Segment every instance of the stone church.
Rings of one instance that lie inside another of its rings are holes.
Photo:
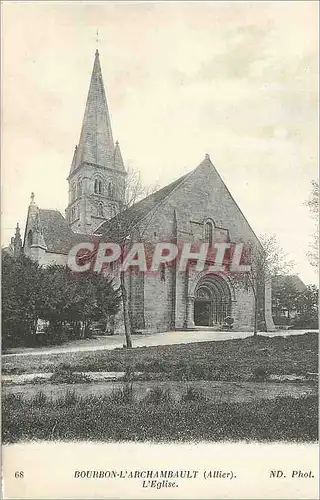
[[[69,251],[76,243],[95,241],[113,241],[121,219],[121,237],[143,234],[143,239],[153,243],[164,241],[198,243],[206,242],[211,246],[213,241],[228,242],[253,242],[260,246],[259,241],[220,176],[207,154],[194,170],[131,206],[125,210],[126,172],[118,141],[114,142],[98,52],[96,52],[79,142],[75,148],[68,177],[69,198],[64,217],[59,211],[40,208],[36,205],[34,194],[29,205],[23,241],[21,240],[19,225],[8,249],[15,254],[21,252],[45,266],[52,264],[66,265]],[[189,265],[186,272],[180,272],[175,265],[168,267],[161,267],[160,272],[150,275],[140,272],[126,274],[130,319],[135,330],[156,332],[180,329],[206,328],[220,330],[227,316],[233,317],[233,330],[251,331],[254,323],[254,300],[253,293],[235,285],[232,278],[203,271],[197,272],[194,265]],[[266,282],[259,297],[259,320],[269,331],[274,327],[271,315],[271,291]],[[120,313],[113,323],[116,332],[124,331]]]

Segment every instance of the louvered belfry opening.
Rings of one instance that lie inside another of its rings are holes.
[[[226,282],[223,278],[215,275],[207,275],[202,278],[198,284],[195,292],[194,313],[194,322],[196,326],[211,326],[220,325],[224,323],[226,317],[231,315],[231,296],[228,284]]]

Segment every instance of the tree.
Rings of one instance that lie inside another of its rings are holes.
[[[4,345],[13,344],[25,343],[29,335],[35,333],[37,322],[39,315],[39,299],[41,295],[42,271],[38,264],[23,255],[15,258],[3,252],[2,257],[2,287],[3,291],[2,304],[2,313],[3,341]]]
[[[318,328],[318,311],[319,289],[314,285],[308,285],[306,289],[298,294],[295,301],[295,306],[298,314],[293,323],[295,327],[306,328]]]
[[[300,292],[297,289],[292,279],[292,276],[277,276],[272,279],[272,311],[275,318],[276,322],[280,320],[281,314],[284,310],[287,314],[286,317],[289,325],[291,312],[296,309],[296,300]]]
[[[313,236],[312,241],[309,246],[309,251],[307,254],[310,264],[318,270],[319,264],[319,183],[313,180],[311,183],[311,192],[309,200],[304,204],[309,207],[310,212],[315,224],[315,228]]]
[[[8,254],[2,253],[2,277],[3,291],[2,308],[3,346],[22,344],[29,345],[33,343],[39,318],[50,322],[50,341],[58,340],[63,332],[63,326],[82,323],[84,335],[88,330],[90,325],[93,321],[105,320],[107,316],[115,315],[119,311],[120,297],[119,291],[115,290],[112,279],[96,273],[74,273],[66,266],[51,265],[46,268],[39,267],[38,263],[22,255],[18,258],[14,258]]]
[[[87,321],[94,321],[105,322],[110,316],[114,316],[119,310],[121,299],[120,290],[115,288],[113,279],[97,273],[88,272],[81,274],[80,282],[80,290],[83,285],[81,281],[85,283],[90,282],[94,289],[94,295],[90,310],[87,316]]]
[[[234,282],[236,286],[240,287],[246,290],[252,290],[254,299],[254,326],[253,331],[255,337],[258,331],[259,313],[259,304],[264,296],[264,287],[267,282],[271,287],[272,279],[276,276],[286,274],[291,268],[294,263],[287,261],[287,257],[278,243],[275,236],[260,235],[260,241],[249,241],[245,249],[245,254],[246,263],[250,264],[250,271],[238,273],[233,273]]]
[[[152,214],[145,218],[142,226],[141,221],[141,216],[138,202],[152,194],[156,190],[156,186],[144,186],[139,172],[129,167],[126,172],[124,199],[119,208],[117,215],[105,223],[104,235],[108,240],[119,245],[121,249],[121,260],[123,260],[133,243],[139,241],[143,240],[144,233],[150,223],[152,218]],[[119,274],[121,296],[126,345],[127,348],[132,348],[132,340],[131,336],[133,331],[129,312],[129,300],[125,278],[125,272],[120,269]],[[96,256],[96,251],[91,253],[90,258],[94,260]],[[119,185],[115,187],[119,190]]]
[[[123,259],[126,253],[135,241],[142,241],[144,233],[148,226],[152,217],[147,218],[143,227],[139,224],[141,222],[138,213],[136,217],[127,217],[129,209],[142,199],[147,197],[157,190],[157,185],[149,186],[145,186],[142,181],[139,171],[132,168],[128,168],[125,186],[125,201],[114,221],[114,228],[116,232],[117,243],[120,245]],[[131,337],[132,331],[132,326],[129,311],[129,300],[125,282],[125,273],[121,269],[120,274],[120,286],[122,299],[126,344],[126,348],[132,348],[132,341]]]
[[[114,289],[112,280],[102,275],[89,271],[82,273],[74,273],[66,266],[52,265],[43,270],[42,299],[40,315],[44,319],[49,320],[55,332],[60,332],[64,323],[67,322],[76,325],[80,323],[83,327],[82,332],[83,336],[87,333],[92,322],[104,319],[108,316],[113,315],[118,311],[120,298],[118,291]]]

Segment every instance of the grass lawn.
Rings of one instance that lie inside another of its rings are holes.
[[[2,405],[2,426],[4,443],[33,440],[55,440],[72,441],[76,440],[121,441],[251,441],[268,442],[291,441],[309,442],[318,440],[318,405],[317,396],[309,396],[297,399],[288,397],[242,403],[225,403],[217,404],[206,400],[201,393],[188,389],[178,402],[173,400],[168,392],[158,388],[141,400],[137,400],[128,385],[110,395],[100,396],[80,396],[70,391],[57,399],[49,398],[40,392],[30,399],[12,395],[4,397]]]
[[[318,333],[307,333],[303,335],[294,335],[286,337],[271,337],[261,336],[215,342],[205,342],[164,346],[142,347],[129,350],[125,349],[44,355],[28,356],[3,357],[2,369],[4,374],[12,374],[54,372],[62,364],[67,364],[72,371],[124,371],[129,370],[153,374],[160,374],[162,379],[177,380],[228,380],[232,381],[263,380],[269,375],[285,375],[292,374],[301,375],[318,372]]]
[[[152,380],[142,381],[138,380],[132,383],[132,391],[136,400],[142,400],[155,390],[161,390],[169,394],[172,400],[178,401],[188,389],[202,393],[206,399],[218,404],[225,402],[249,402],[264,399],[273,399],[281,397],[292,397],[297,398],[317,394],[318,385],[311,382],[299,383],[289,382],[238,382],[195,380],[196,381]],[[3,385],[2,396],[15,395],[28,399],[33,398],[40,392],[49,398],[58,399],[62,397],[69,391],[74,391],[77,396],[88,396],[105,397],[122,388],[126,382],[120,381],[107,382],[69,383],[52,384],[48,383],[35,384],[37,383]]]
[[[24,391],[17,394],[15,386],[4,388],[2,425],[4,443],[33,440],[87,440],[110,441],[252,441],[267,442],[286,441],[315,442],[318,436],[318,401],[315,382],[310,382],[310,392],[300,391],[301,387],[296,384],[299,394],[295,397],[280,390],[270,399],[271,384],[276,391],[277,383],[263,382],[270,375],[305,375],[318,372],[318,333],[307,333],[303,335],[283,337],[268,337],[262,336],[222,341],[125,349],[44,355],[19,356],[3,358],[3,372],[9,374],[51,372],[60,384],[56,386],[46,383],[46,389],[34,384],[22,386]],[[80,375],[73,372],[108,371],[129,371],[142,372],[152,380],[158,380],[157,385],[153,382],[116,383],[98,392],[99,384],[89,383],[75,384]],[[225,397],[228,384],[231,398],[220,397],[214,384],[222,385],[219,390]],[[253,398],[243,395],[235,398],[236,392],[248,390],[249,385]],[[263,398],[257,396],[265,385],[267,393]],[[285,382],[278,382],[279,389],[284,388]],[[237,388],[239,380],[244,387]],[[62,384],[68,380],[69,386]],[[52,389],[57,394],[51,395]]]

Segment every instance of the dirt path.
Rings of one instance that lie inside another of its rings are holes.
[[[313,395],[317,394],[317,385],[311,383],[307,384],[299,383],[241,382],[205,381],[186,382],[164,381],[166,382],[141,381],[133,382],[133,387],[137,397],[140,399],[146,396],[151,389],[155,387],[161,387],[169,390],[172,396],[177,399],[185,392],[187,387],[193,387],[204,392],[207,398],[213,401],[220,402],[241,402],[265,399],[271,399],[282,396],[289,396],[297,398],[308,395]],[[40,385],[33,385],[29,384],[21,385],[3,386],[3,395],[10,394],[19,394],[24,397],[29,398],[41,391],[46,395],[55,399],[64,395],[68,389],[82,396],[92,395],[99,396],[110,394],[113,390],[121,387],[123,383],[114,381],[115,382],[100,382],[80,384],[59,384],[55,385],[47,383],[43,383]]]
[[[223,332],[206,330],[202,331],[175,331],[146,335],[135,335],[132,337],[133,343],[133,347],[142,347],[166,345],[183,344],[208,341],[221,341],[248,337],[252,336],[252,332]],[[2,355],[5,359],[16,356],[27,356],[48,355],[106,350],[110,350],[123,347],[124,339],[124,335],[115,335],[113,336],[99,337],[94,339],[78,340],[64,344],[63,346],[58,346],[35,348],[19,348],[9,349],[6,353]],[[271,337],[278,336],[301,335],[312,330],[289,330],[285,331],[281,331],[262,333],[260,334]]]

